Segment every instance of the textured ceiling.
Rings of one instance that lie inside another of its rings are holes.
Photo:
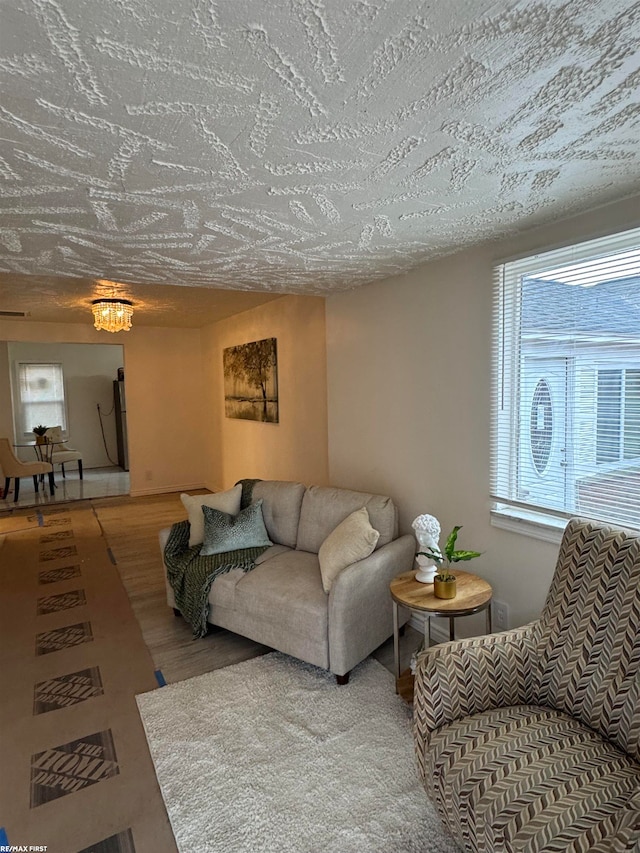
[[[327,293],[407,270],[426,259],[638,192],[640,177],[638,84],[640,80],[640,3],[621,0],[495,2],[491,0],[148,0],[5,0],[1,6],[3,99],[0,108],[0,295],[37,285],[39,296],[63,292],[66,277],[81,279],[72,299],[92,298],[91,282],[100,278],[141,285],[181,285],[281,293]]]

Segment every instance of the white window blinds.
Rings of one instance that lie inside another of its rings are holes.
[[[34,427],[40,425],[48,427],[59,425],[66,431],[66,420],[62,363],[25,363],[21,362],[17,364],[20,417],[20,424],[23,434],[31,434]]]
[[[640,228],[507,263],[495,267],[491,469],[494,510],[508,514],[520,510],[564,515],[582,515],[640,528]]]

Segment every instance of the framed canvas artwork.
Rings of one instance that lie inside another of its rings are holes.
[[[277,372],[277,338],[270,338],[223,349],[224,390],[225,394],[225,417],[253,420],[271,423],[279,423]]]

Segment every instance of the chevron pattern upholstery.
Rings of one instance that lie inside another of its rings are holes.
[[[414,732],[418,765],[426,790],[436,804],[442,820],[463,850],[475,853],[640,853],[640,535],[573,518],[565,530],[551,587],[540,619],[518,630],[446,644],[426,650],[418,657],[414,695]]]

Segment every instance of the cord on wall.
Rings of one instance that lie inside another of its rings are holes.
[[[96,404],[99,417],[100,424],[104,448],[107,457],[112,466],[116,467],[116,463],[112,459],[109,453],[107,446],[103,423],[103,416],[99,403]],[[104,415],[106,417],[112,414],[114,410],[115,406],[115,399],[114,403],[110,411]]]

